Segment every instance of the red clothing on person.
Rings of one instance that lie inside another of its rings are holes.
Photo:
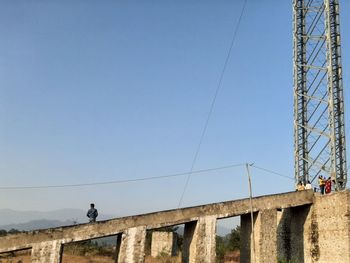
[[[327,194],[331,192],[331,187],[332,183],[331,180],[327,180],[325,184],[325,193]]]

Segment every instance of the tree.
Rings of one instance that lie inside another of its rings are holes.
[[[16,229],[12,229],[14,228],[11,229],[6,233],[11,234],[17,234],[22,232]]]
[[[0,229],[0,236],[6,236],[7,235],[7,231],[2,229]]]
[[[227,251],[227,245],[225,241],[225,238],[220,236],[216,236],[216,256],[217,262],[223,262],[224,257]]]
[[[240,248],[240,226],[236,226],[236,228],[232,229],[230,234],[228,236],[228,250],[232,251],[241,249]]]
[[[227,253],[231,251],[235,251],[240,249],[240,226],[236,226],[236,228],[232,229],[231,232],[224,237],[216,236],[216,248],[217,262],[223,262],[224,258]]]

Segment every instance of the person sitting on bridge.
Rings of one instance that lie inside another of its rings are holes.
[[[92,202],[90,205],[90,208],[87,213],[87,217],[89,218],[89,222],[96,222],[96,219],[98,215],[98,213],[97,209],[94,208],[95,205]]]
[[[305,190],[309,190],[312,189],[312,186],[310,181],[308,180],[305,186]]]
[[[300,181],[299,182],[297,185],[297,186],[296,190],[299,191],[305,190],[305,188],[304,184]]]

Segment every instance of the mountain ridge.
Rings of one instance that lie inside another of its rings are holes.
[[[24,228],[28,229],[27,223],[37,225],[37,221],[42,221],[43,225],[47,226],[58,227],[56,226],[68,225],[64,222],[68,222],[72,224],[77,223],[83,223],[88,222],[86,215],[86,211],[80,209],[68,208],[49,211],[40,211],[30,210],[20,211],[6,208],[4,209],[0,209],[0,229],[4,229],[13,226],[13,228],[18,227]],[[105,214],[100,214],[98,217],[99,220],[104,220],[114,218],[118,216]]]

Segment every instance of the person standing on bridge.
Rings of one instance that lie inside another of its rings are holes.
[[[332,184],[331,177],[329,177],[325,182],[325,193],[327,194],[331,193]]]
[[[319,183],[320,191],[322,195],[324,194],[325,186],[325,180],[320,174],[319,179]]]
[[[89,218],[89,222],[96,222],[96,219],[98,215],[98,212],[96,208],[95,210],[95,206],[92,202],[90,205],[90,208],[87,213],[87,217]]]

